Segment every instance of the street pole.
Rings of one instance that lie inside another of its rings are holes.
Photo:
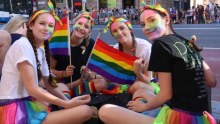
[[[10,11],[13,12],[12,2],[13,1],[9,0],[10,7]]]
[[[99,10],[99,0],[97,0],[97,10]]]
[[[71,9],[73,10],[74,5],[73,4],[73,0],[71,0]]]

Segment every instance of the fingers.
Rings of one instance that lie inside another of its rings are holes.
[[[80,100],[84,100],[91,99],[90,95],[81,95],[83,96],[78,96]]]
[[[74,70],[76,68],[72,65],[68,65],[70,66],[67,66],[66,70]]]
[[[82,73],[90,71],[91,70],[86,67],[87,66],[82,66],[80,70],[81,74]]]
[[[78,96],[78,100],[82,103],[80,104],[86,104],[90,102],[91,100],[91,96],[89,95],[81,95],[83,96]]]
[[[144,59],[143,58],[139,58],[141,59],[138,59],[138,62],[142,64],[144,63]]]
[[[134,106],[134,101],[129,101],[127,105],[128,109],[133,110],[134,109],[133,104]]]
[[[69,65],[68,67],[67,65],[65,72],[65,76],[68,77],[73,75],[73,72],[75,68],[73,65]]]

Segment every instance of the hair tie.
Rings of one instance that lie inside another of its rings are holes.
[[[48,2],[48,6],[50,10],[51,11],[45,10],[38,10],[34,12],[30,18],[29,23],[29,24],[39,15],[45,13],[49,13],[53,16],[56,21],[60,21],[59,22],[62,26],[62,23],[59,18],[56,14],[54,10],[54,7],[51,1],[49,0]]]
[[[169,14],[166,9],[161,6],[161,5],[157,3],[158,4],[154,4],[146,5],[142,8],[141,13],[145,10],[150,10],[148,9],[159,11],[161,13],[166,14],[164,15],[169,15]]]
[[[105,33],[109,30],[110,25],[115,22],[124,22],[129,28],[130,29],[132,30],[132,26],[130,22],[129,21],[125,19],[120,17],[121,18],[115,18],[112,16],[111,16],[108,21],[106,26],[104,30],[104,34]]]
[[[193,47],[193,43],[195,43],[197,39],[197,38],[194,34],[193,36],[192,34],[191,39],[189,43],[190,46]]]
[[[79,15],[74,19],[77,20],[82,17],[87,18],[87,19],[92,21],[91,22],[92,26],[94,26],[94,20],[90,14],[89,12],[83,12],[83,13]]]

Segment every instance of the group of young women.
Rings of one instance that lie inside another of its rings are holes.
[[[107,124],[144,124],[148,123],[163,124],[187,124],[191,123],[200,124],[207,123],[216,124],[212,117],[208,112],[208,98],[205,86],[211,87],[215,87],[216,81],[213,73],[208,65],[198,52],[201,51],[194,43],[179,35],[172,29],[171,20],[168,11],[157,4],[155,5],[145,5],[141,11],[140,22],[143,32],[152,43],[152,47],[146,40],[135,37],[130,22],[124,18],[117,17],[109,19],[106,30],[110,29],[111,35],[119,42],[113,47],[123,52],[141,58],[134,62],[134,71],[137,78],[133,85],[129,87],[129,92],[133,94],[133,99],[128,104],[128,108],[124,108],[114,105],[108,104],[101,107],[98,113],[100,120]],[[4,124],[7,123],[51,123],[55,124],[66,123],[64,124],[72,123],[77,124],[83,123],[91,118],[94,114],[93,109],[87,105],[91,99],[90,95],[76,94],[80,87],[92,86],[94,87],[85,93],[99,92],[107,86],[107,82],[102,76],[90,71],[84,67],[95,42],[89,37],[94,23],[92,17],[86,13],[79,15],[75,20],[71,33],[70,39],[71,43],[72,64],[70,65],[68,56],[59,56],[49,52],[48,40],[53,33],[56,22],[59,20],[53,11],[39,10],[33,13],[28,22],[24,22],[22,25],[27,31],[26,35],[22,34],[9,48],[5,57],[0,85],[0,123]],[[151,70],[157,74],[159,80],[160,90],[156,96],[154,93],[154,88],[149,85],[152,75]],[[46,103],[54,104],[66,108],[61,110],[53,112],[49,112]],[[82,76],[80,71],[83,66],[82,72],[89,74],[90,82],[83,82],[81,79]],[[69,91],[73,91],[75,97],[68,97],[68,99],[62,96],[64,90]],[[160,110],[153,116],[143,112],[159,108]],[[58,80],[64,83],[54,83],[52,72]],[[44,83],[46,90],[39,86],[40,81]],[[73,82],[67,78],[72,76]],[[43,44],[45,49],[40,48]]]

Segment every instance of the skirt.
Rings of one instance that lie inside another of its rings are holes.
[[[152,124],[216,124],[216,122],[214,118],[207,112],[200,113],[190,112],[185,111],[177,109],[172,109],[168,106],[164,106],[161,110],[157,117],[156,116],[154,123]]]
[[[24,98],[8,100],[10,99],[0,99],[0,124],[41,124],[41,123],[45,118],[47,115],[49,111],[49,108],[41,103],[35,99],[31,97],[26,97]]]

